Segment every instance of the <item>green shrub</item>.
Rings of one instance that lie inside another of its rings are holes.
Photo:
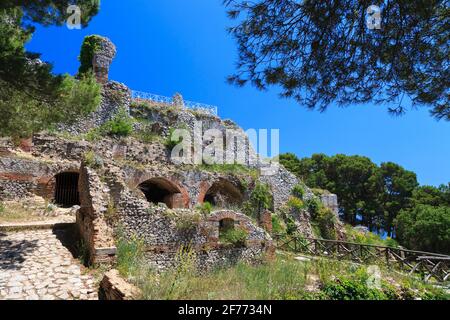
[[[313,219],[318,215],[319,211],[322,206],[322,203],[316,198],[315,197],[308,199],[306,202],[306,206],[311,215],[311,216]]]
[[[76,246],[76,251],[78,254],[78,258],[84,266],[88,266],[89,264],[89,260],[90,256],[89,249],[84,240],[80,240]]]
[[[121,107],[118,111],[116,115],[109,121],[102,126],[104,131],[109,135],[124,137],[130,135],[133,130],[133,121],[127,112],[125,108]]]
[[[185,213],[181,214],[178,214],[175,219],[176,221],[176,229],[182,232],[190,232],[196,229],[198,226],[201,220],[201,215],[197,213]]]
[[[229,244],[234,246],[239,247],[245,246],[245,243],[248,236],[248,232],[242,228],[238,227],[234,227],[236,228],[231,228],[221,232],[220,237],[220,242],[224,244]]]
[[[85,135],[85,139],[90,142],[96,142],[100,140],[102,136],[102,134],[99,128],[95,128],[88,131]]]
[[[33,95],[22,90],[18,90],[0,85],[2,96],[0,100],[0,112],[2,116],[0,119],[0,135],[5,136],[11,136],[16,142],[22,138],[28,138],[34,133],[44,130],[49,130],[54,129],[55,125],[63,123],[69,124],[90,113],[98,108],[101,98],[101,89],[92,74],[87,74],[78,80],[69,75],[59,76],[53,79],[54,84],[52,89],[51,95],[45,94],[45,98],[34,97]]]
[[[321,207],[318,214],[313,220],[313,224],[316,224],[320,233],[320,236],[325,239],[329,239],[333,240],[336,239],[336,229],[335,231],[336,217],[334,213],[334,212],[327,208],[323,207]]]
[[[94,169],[98,169],[102,167],[103,165],[103,159],[100,158],[94,151],[90,150],[84,154],[84,162],[86,165],[87,166]]]
[[[188,211],[180,212],[170,209],[163,211],[164,216],[170,220],[175,223],[176,229],[181,232],[190,232],[196,229],[200,222],[202,218],[201,214],[197,211]],[[152,208],[149,208],[148,210],[150,214],[153,214],[154,212]]]
[[[393,248],[397,248],[399,245],[397,241],[396,240],[391,238],[392,237],[387,237],[384,241],[385,246],[391,247]]]
[[[446,292],[445,291],[440,289],[435,289],[437,290],[429,290],[422,293],[421,294],[421,298],[424,300],[432,300],[445,301],[449,301],[450,299],[450,293]]]
[[[370,288],[365,284],[360,281],[356,280],[348,279],[336,279],[335,281],[326,283],[323,287],[322,291],[328,299],[333,300],[383,300],[387,299],[386,295],[380,289]]]
[[[285,223],[281,217],[276,214],[275,214],[273,215],[272,216],[272,233],[275,234],[283,235],[283,234],[287,233],[287,227]]]
[[[170,150],[171,150],[183,142],[183,137],[179,137],[178,141],[174,136],[175,128],[171,128],[169,131],[169,134],[165,141],[164,145]]]
[[[197,206],[197,207],[201,214],[205,216],[210,215],[213,209],[213,208],[212,204],[208,202],[204,202],[203,204]]]
[[[58,108],[61,113],[58,117],[62,123],[69,123],[74,119],[88,115],[93,112],[96,111],[101,101],[101,87],[96,81],[95,77],[92,72],[89,72],[76,79],[69,75],[64,75],[63,80],[59,89],[59,94],[61,98]]]
[[[354,228],[350,225],[345,226],[346,237],[348,241],[363,244],[385,246],[396,248],[398,247],[397,241],[389,237],[385,239],[383,239],[378,235],[372,232],[363,232],[358,230]]]
[[[132,236],[131,238],[128,238],[123,235],[119,235],[117,243],[117,269],[122,275],[126,277],[136,272],[139,268],[141,264],[144,257],[145,249],[145,245],[144,241],[136,236]]]
[[[4,213],[5,209],[5,207],[3,203],[1,201],[0,204],[0,214]]]
[[[319,197],[323,195],[327,195],[331,193],[327,190],[322,189],[318,188],[315,188],[311,189],[311,190],[315,196]]]
[[[287,206],[291,209],[295,209],[293,210],[299,211],[305,208],[305,205],[303,201],[298,198],[293,196],[292,198],[291,196],[287,204]]]
[[[382,290],[385,295],[387,300],[401,300],[403,299],[400,291],[394,286],[386,282],[387,281],[382,281]]]
[[[246,215],[253,217],[259,220],[260,216],[264,210],[268,210],[272,209],[273,205],[273,197],[270,190],[270,186],[267,184],[257,182],[255,186],[251,193],[249,200],[243,204],[243,210]]]
[[[297,231],[297,224],[296,226],[294,218],[290,217],[287,217],[286,221],[287,231],[286,229],[287,234],[291,235],[296,233]]]
[[[305,192],[304,188],[303,186],[299,184],[294,187],[292,191],[292,195],[297,198],[303,200],[303,199]]]
[[[161,138],[159,135],[146,130],[140,130],[138,131],[133,133],[133,137],[134,137],[141,142],[146,143],[152,143],[161,139]]]
[[[117,209],[113,201],[111,199],[108,203],[108,206],[104,216],[106,222],[111,225],[114,226],[119,222],[119,214]]]
[[[100,48],[100,44],[103,37],[96,35],[91,35],[85,37],[82,45],[79,58],[80,66],[78,71],[79,75],[81,75],[90,72],[92,69],[92,62],[95,54]]]

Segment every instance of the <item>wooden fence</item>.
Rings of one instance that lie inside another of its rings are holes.
[[[389,267],[394,267],[411,274],[420,274],[427,282],[432,278],[439,282],[450,281],[450,256],[438,254],[381,246],[339,241],[308,238],[303,238],[299,236],[288,236],[274,235],[277,249],[290,251],[315,256],[327,257],[342,260],[348,260],[365,264],[383,264]]]

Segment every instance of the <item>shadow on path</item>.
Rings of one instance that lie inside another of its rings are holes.
[[[7,236],[7,234],[0,232],[0,270],[20,270],[21,266],[24,262],[27,255],[32,254],[38,246],[38,240],[14,240]]]
[[[70,226],[64,225],[59,226],[57,225],[53,228],[52,232],[65,248],[72,254],[73,258],[78,259],[80,255],[80,239],[78,235],[77,229],[75,224]]]

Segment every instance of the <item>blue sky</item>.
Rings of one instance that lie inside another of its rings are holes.
[[[360,155],[368,156],[376,163],[393,161],[417,173],[420,184],[438,185],[450,181],[450,123],[432,119],[426,110],[414,110],[399,118],[388,115],[385,106],[357,105],[342,109],[332,106],[324,113],[309,111],[290,100],[279,99],[275,88],[263,93],[251,87],[239,88],[228,85],[224,79],[234,71],[237,57],[236,43],[225,30],[231,23],[226,16],[221,0],[103,0],[101,10],[85,30],[70,30],[65,27],[38,28],[33,39],[27,46],[29,50],[43,53],[43,60],[54,63],[54,72],[75,74],[78,67],[77,57],[84,35],[97,34],[109,37],[117,46],[118,54],[111,68],[110,79],[122,82],[133,89],[170,96],[177,92],[181,92],[185,99],[218,105],[220,117],[232,119],[244,128],[267,129],[280,129],[280,152],[292,152],[301,157],[309,156],[314,153]]]

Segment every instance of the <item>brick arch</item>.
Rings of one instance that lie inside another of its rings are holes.
[[[207,201],[214,205],[226,207],[227,204],[234,204],[241,205],[244,199],[244,195],[239,186],[229,180],[222,178],[220,178],[213,182],[209,182],[203,181],[200,185],[200,190],[198,198],[198,203],[202,204]],[[216,198],[220,198],[219,200]]]
[[[173,178],[162,177],[156,176],[142,175],[136,184],[134,182],[134,188],[143,192],[148,201],[154,203],[161,202],[165,203],[170,208],[188,208],[190,203],[190,198],[186,188],[185,188]]]
[[[63,170],[59,170],[52,173],[52,175],[44,176],[40,177],[37,182],[37,188],[35,193],[38,195],[51,202],[54,202],[55,198],[56,178],[59,174],[66,173],[80,173],[79,168],[72,167]]]

